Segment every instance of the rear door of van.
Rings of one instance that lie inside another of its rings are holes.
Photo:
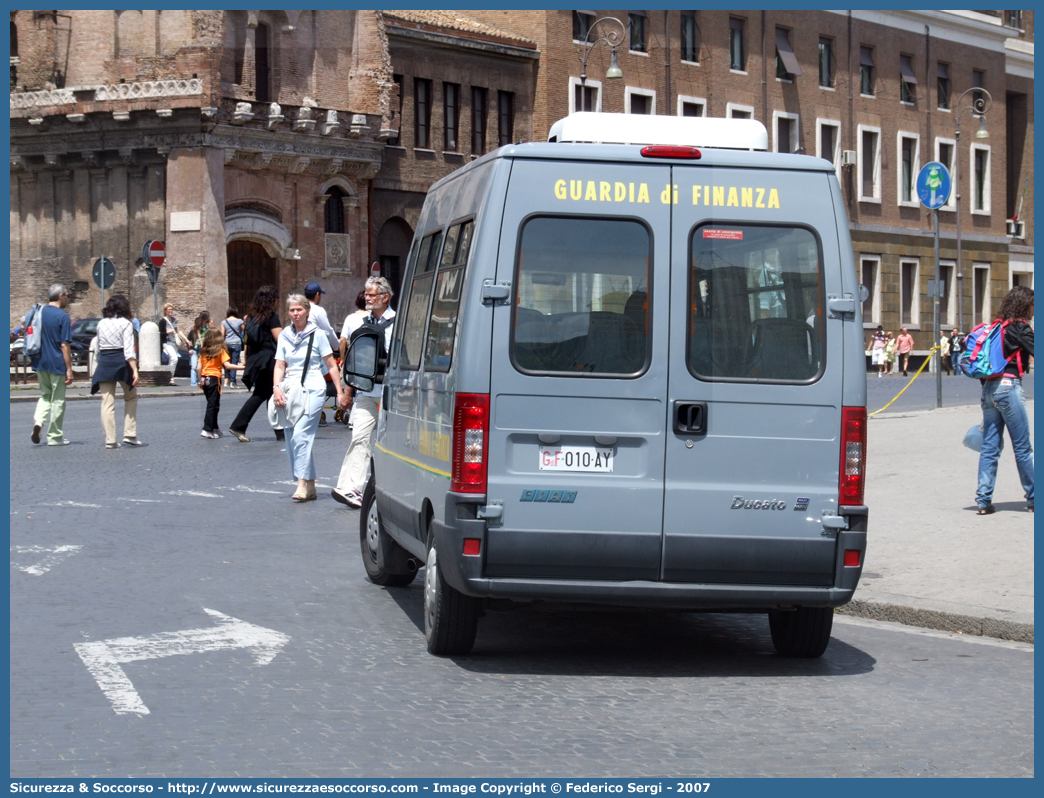
[[[734,584],[827,586],[834,584],[835,540],[821,519],[837,512],[843,370],[842,320],[827,313],[827,297],[841,293],[841,260],[829,177],[825,172],[728,168],[705,164],[673,168],[677,197],[673,205],[669,374],[662,573],[664,581]]]
[[[487,503],[504,503],[503,524],[490,526],[486,546],[486,576],[613,580],[660,579],[662,551],[667,374],[670,208],[659,198],[671,175],[668,165],[515,159],[507,189],[496,282],[511,285],[512,305],[494,307]]]

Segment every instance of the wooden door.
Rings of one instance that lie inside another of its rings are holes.
[[[230,304],[238,308],[241,316],[247,312],[259,287],[268,284],[278,286],[278,271],[275,259],[268,255],[263,246],[257,242],[246,240],[236,240],[228,243],[227,252],[229,299]]]

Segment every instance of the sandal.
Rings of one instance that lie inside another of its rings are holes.
[[[317,499],[317,494],[313,492],[302,494],[296,492],[290,497],[296,502],[302,502],[309,501]]]
[[[976,514],[981,516],[994,514],[996,512],[995,508],[992,504],[985,507],[980,507],[977,509]]]

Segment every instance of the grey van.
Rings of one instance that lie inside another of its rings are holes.
[[[866,439],[865,376],[859,289],[840,187],[832,164],[809,156],[768,153],[765,128],[753,121],[629,116],[575,113],[552,128],[550,142],[504,146],[436,182],[426,198],[404,275],[399,314],[383,377],[383,397],[360,526],[361,552],[369,577],[379,585],[406,585],[425,566],[424,613],[428,650],[444,656],[471,650],[483,610],[536,601],[766,613],[776,651],[785,656],[819,657],[829,643],[833,609],[851,600],[862,570],[868,514],[863,498]],[[379,377],[372,341],[353,344],[346,369],[357,384]]]

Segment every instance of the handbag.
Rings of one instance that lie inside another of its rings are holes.
[[[976,452],[981,452],[984,444],[984,430],[982,425],[975,425],[966,432],[962,441],[964,446]],[[1001,434],[998,451],[1003,451],[1004,445],[1004,438]]]

